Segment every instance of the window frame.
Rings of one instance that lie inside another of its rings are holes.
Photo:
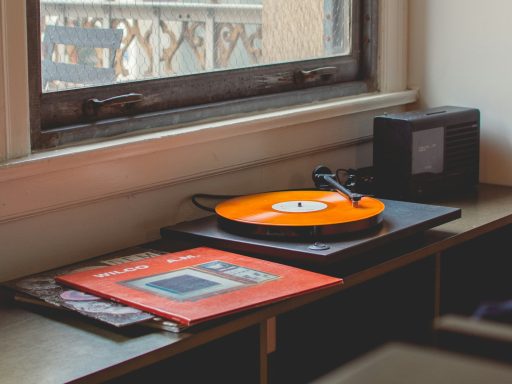
[[[92,140],[105,139],[128,134],[141,134],[156,130],[174,128],[199,121],[218,120],[226,117],[303,104],[373,91],[377,89],[376,76],[377,68],[378,0],[353,0],[352,18],[359,21],[352,23],[353,48],[350,55],[276,64],[272,64],[233,70],[219,70],[200,74],[148,80],[48,93],[43,93],[41,85],[40,30],[39,0],[27,0],[27,23],[34,27],[28,29],[28,51],[29,69],[31,146],[33,151],[87,143]],[[159,100],[148,110],[148,102],[126,105],[120,110],[108,108],[96,112],[93,117],[83,112],[86,100],[97,98],[105,99],[131,93],[148,95],[151,90],[151,96],[146,99]],[[310,81],[301,81],[297,76],[301,71],[336,66],[337,71],[326,80],[326,76],[320,76]],[[235,87],[235,93],[231,84],[244,84],[244,87]],[[276,85],[275,78],[286,78]],[[200,87],[211,91],[198,93]]]

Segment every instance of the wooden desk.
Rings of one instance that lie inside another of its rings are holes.
[[[180,334],[161,332],[138,333],[130,334],[105,328],[77,317],[57,312],[43,312],[20,307],[0,299],[0,381],[8,383],[102,382],[177,355],[251,327],[259,328],[259,361],[257,373],[261,382],[266,382],[268,370],[267,353],[267,321],[301,308],[306,308],[326,298],[344,295],[347,288],[355,287],[434,255],[439,259],[443,251],[512,224],[512,188],[486,185],[481,185],[477,196],[444,201],[440,204],[462,208],[462,218],[427,231],[421,240],[405,251],[400,247],[391,250],[385,259],[371,259],[373,264],[346,275],[341,271],[346,283],[344,288],[336,287],[251,311],[238,316],[226,318],[204,329]],[[316,332],[302,329],[300,334],[309,337]],[[339,312],[345,309],[336,308]]]
[[[345,287],[356,285],[432,255],[437,255],[448,249],[507,226],[512,223],[512,187],[481,184],[478,189],[478,193],[459,198],[448,199],[441,201],[436,201],[435,204],[457,207],[463,209],[461,218],[425,231],[423,239],[415,245],[415,249],[401,253],[397,252],[388,260],[345,277]]]
[[[342,287],[337,286],[247,312],[242,315],[227,317],[201,330],[180,333],[131,331],[124,332],[102,327],[73,315],[57,311],[36,311],[20,307],[5,300],[0,303],[0,383],[36,383],[85,382],[89,383],[100,382],[116,377],[175,355],[252,326],[259,326],[259,368],[260,382],[267,382],[267,331],[268,321],[280,314],[315,301],[340,290]]]

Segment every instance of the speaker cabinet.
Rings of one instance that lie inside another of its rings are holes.
[[[373,159],[375,194],[379,197],[399,200],[422,201],[473,191],[479,180],[480,113],[478,109],[449,106],[374,117],[373,138]]]

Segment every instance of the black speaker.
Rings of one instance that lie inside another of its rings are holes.
[[[400,200],[417,201],[424,201],[446,197],[450,195],[474,191],[479,179],[480,113],[478,109],[449,106],[430,109],[378,116],[374,118],[373,135],[373,163],[375,194],[380,197]]]

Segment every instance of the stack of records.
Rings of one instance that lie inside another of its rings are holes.
[[[69,310],[116,327],[123,327],[137,324],[173,332],[180,332],[192,326],[228,315],[321,289],[342,284],[341,279],[239,254],[206,247],[199,247],[177,252],[167,253],[151,250],[98,259],[10,281],[3,284],[15,291],[14,299]]]
[[[116,266],[130,262],[144,260],[158,256],[165,252],[135,247],[123,251],[109,254],[102,257],[60,268],[4,282],[2,285],[12,291],[14,300],[24,303],[74,312],[97,321],[116,327],[139,325],[175,332],[180,332],[186,328],[174,322],[165,320],[147,312],[106,299],[67,287],[56,281],[56,276],[80,271],[98,269],[107,266]]]

